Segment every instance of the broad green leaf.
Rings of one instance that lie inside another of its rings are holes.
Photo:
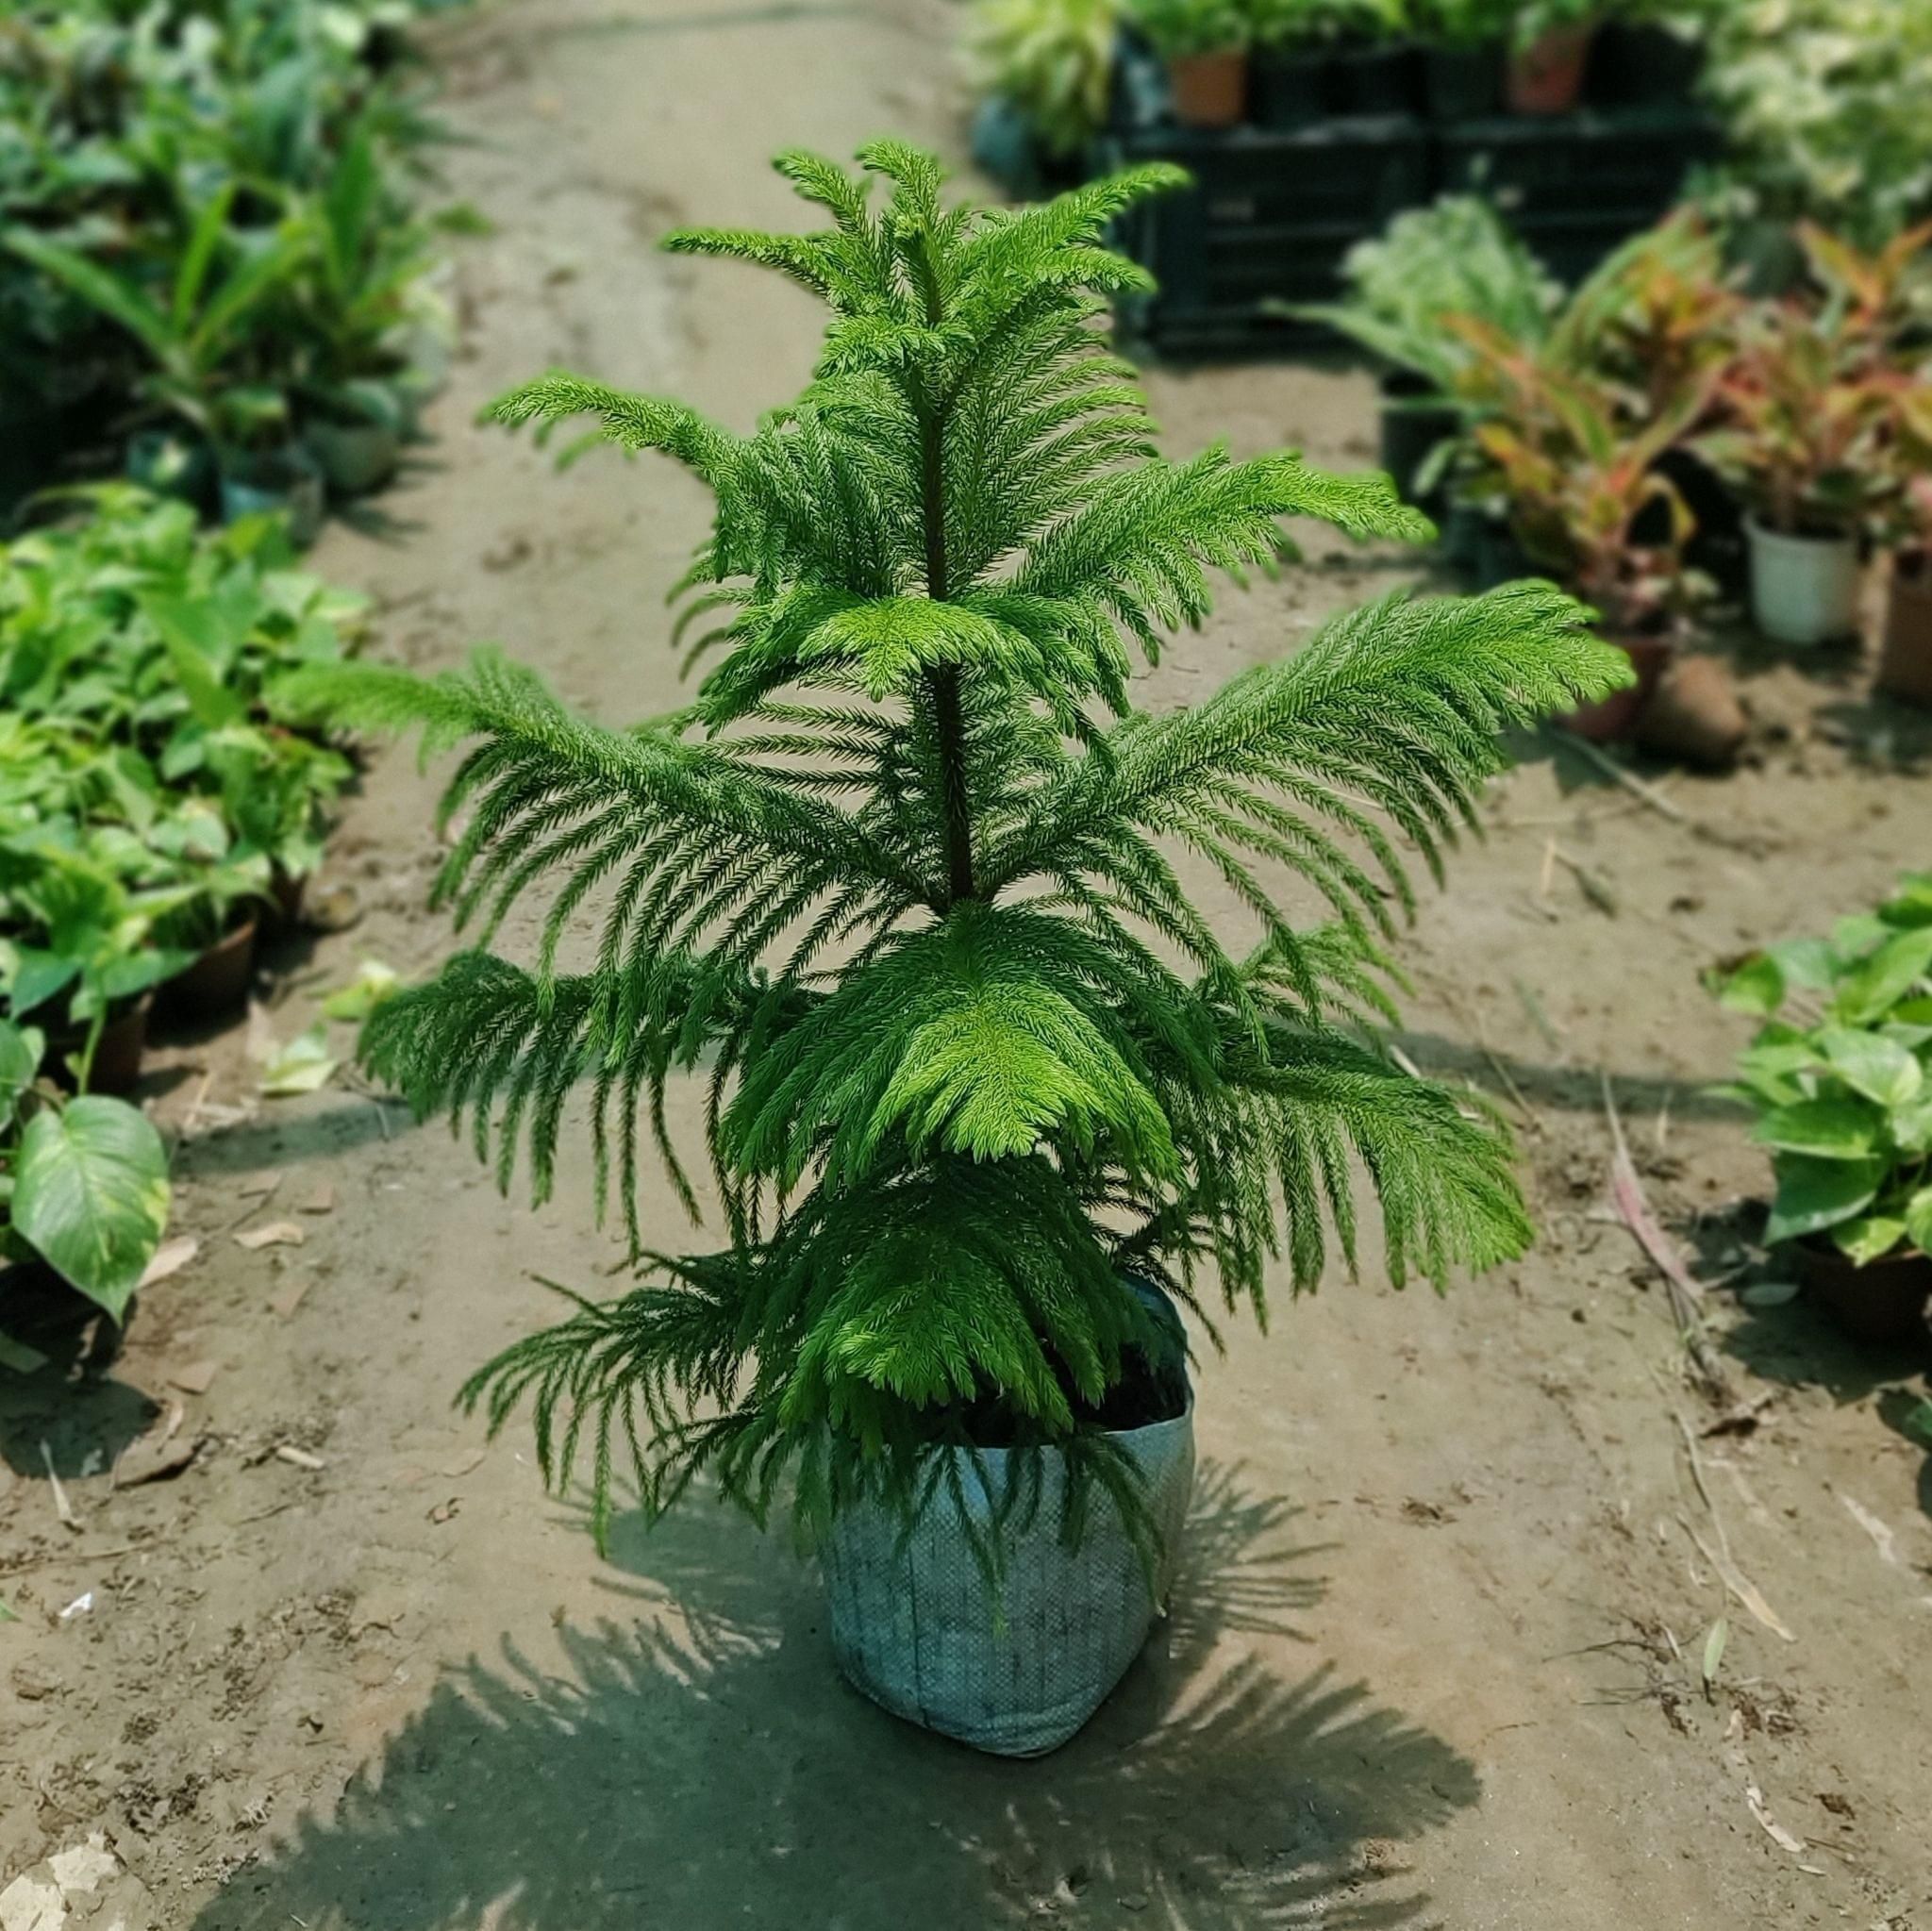
[[[1881,1136],[1885,1120],[1878,1110],[1862,1099],[1844,1096],[1802,1101],[1774,1108],[1760,1120],[1753,1137],[1760,1144],[1825,1160],[1857,1161],[1871,1156]]]
[[[82,1095],[59,1109],[37,1113],[23,1135],[11,1209],[15,1228],[63,1276],[118,1321],[165,1231],[170,1197],[165,1153],[158,1133],[142,1113],[120,1100]]]
[[[1843,979],[1834,1005],[1834,1016],[1851,1024],[1866,1024],[1885,1017],[1932,968],[1932,927],[1898,933],[1888,940]]]
[[[80,974],[80,962],[75,958],[25,946],[16,948],[14,969],[5,987],[11,1013],[16,1019],[38,1008],[72,983]]]
[[[1778,1245],[1829,1228],[1858,1214],[1870,1206],[1889,1172],[1883,1160],[1814,1159],[1787,1154],[1776,1161],[1778,1190],[1764,1234],[1768,1244]]]
[[[196,721],[212,730],[242,723],[248,709],[241,695],[224,685],[220,667],[226,643],[221,611],[208,600],[154,594],[142,600],[142,609],[158,629]]]
[[[1907,928],[1932,926],[1932,873],[1907,874],[1902,881],[1897,895],[1881,908],[1881,916],[1890,924]]]
[[[1932,1186],[1927,1186],[1915,1192],[1906,1205],[1904,1221],[1905,1236],[1923,1253],[1932,1255]]]
[[[1832,1229],[1832,1238],[1841,1252],[1859,1266],[1866,1266],[1890,1253],[1907,1236],[1907,1224],[1903,1220],[1881,1215],[1870,1215],[1841,1224]]]
[[[34,1028],[25,1028],[0,1020],[0,1133],[7,1131],[21,1095],[33,1083],[45,1049],[44,1036]]]
[[[1829,941],[1816,939],[1801,939],[1783,942],[1768,948],[1768,955],[1780,969],[1787,984],[1816,990],[1828,988],[1837,976],[1838,964]]]
[[[1890,1017],[1894,1023],[1914,1025],[1932,1025],[1932,995],[1904,1001],[1893,1008]]]
[[[1909,1154],[1932,1153],[1932,1090],[1926,1090],[1905,1106],[1892,1109],[1887,1124],[1894,1142],[1901,1151]]]
[[[1904,1425],[1914,1436],[1928,1446],[1932,1446],[1932,1400],[1923,1400],[1906,1416]]]
[[[1891,934],[1893,928],[1876,915],[1860,913],[1848,916],[1836,922],[1830,934],[1829,947],[1840,970],[1862,958]]]
[[[1889,1109],[1913,1099],[1924,1084],[1923,1071],[1914,1056],[1900,1043],[1872,1032],[1829,1026],[1819,1035],[1819,1045],[1831,1067],[1853,1090]]]
[[[1720,1003],[1727,1009],[1769,1017],[1779,1009],[1786,996],[1786,977],[1777,961],[1772,956],[1760,954],[1748,961],[1726,978],[1719,990]]]
[[[266,1067],[259,1086],[264,1096],[286,1097],[315,1091],[326,1084],[340,1063],[328,1051],[325,1026],[318,1024],[281,1047]]]

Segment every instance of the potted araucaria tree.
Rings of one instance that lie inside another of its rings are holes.
[[[720,1252],[646,1262],[644,1284],[510,1347],[467,1387],[496,1425],[527,1397],[554,1482],[590,1447],[594,1523],[610,1519],[613,1446],[630,1444],[646,1511],[664,1509],[699,1475],[760,1517],[782,1496],[823,1553],[838,1657],[860,1689],[909,1719],[1009,1755],[1051,1749],[1091,1715],[1144,1640],[1184,1510],[1193,1451],[1180,1321],[1208,1286],[1258,1308],[1272,1256],[1296,1290],[1316,1284],[1331,1225],[1354,1259],[1357,1169],[1381,1203],[1380,1264],[1395,1281],[1502,1261],[1530,1240],[1504,1134],[1467,1096],[1406,1074],[1370,1031],[1408,885],[1395,841],[1411,839],[1432,868],[1496,762],[1498,728],[1602,695],[1629,673],[1554,587],[1523,585],[1466,602],[1391,596],[1336,619],[1292,658],[1257,667],[1197,707],[1146,716],[1129,699],[1130,653],[1208,613],[1208,574],[1271,568],[1287,547],[1280,518],[1314,517],[1357,537],[1426,538],[1382,475],[1331,477],[1288,455],[1162,460],[1130,371],[1105,349],[1104,300],[1146,277],[1098,241],[1108,221],[1178,175],[1150,165],[1014,213],[943,206],[933,157],[887,141],[860,152],[891,193],[803,153],[777,165],[831,225],[813,234],[685,231],[668,246],[771,265],[823,298],[831,315],[810,386],[743,436],[673,404],[553,373],[496,405],[508,424],[591,415],[619,445],[673,455],[716,493],[716,521],[691,576],[700,606],[728,614],[691,707],[637,729],[607,730],[571,714],[529,673],[491,658],[426,681],[379,667],[300,676],[286,700],[473,747],[447,800],[462,823],[441,893],[487,924],[544,878],[556,891],[533,969],[469,950],[370,1021],[363,1056],[422,1109],[472,1117],[548,1189],[566,1094],[587,1080],[637,1248],[637,1123],[647,1117],[677,1193],[695,1206],[662,1106],[675,1074],[708,1083],[707,1144],[729,1237]],[[1182,864],[1238,898],[1253,926],[1238,948],[1192,903]],[[580,972],[554,958],[597,893],[600,937]],[[1291,890],[1326,908],[1312,925],[1290,912]]]

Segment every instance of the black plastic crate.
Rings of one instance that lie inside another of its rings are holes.
[[[1158,156],[1180,163],[1193,178],[1190,189],[1150,199],[1122,227],[1118,241],[1157,276],[1159,293],[1124,317],[1129,327],[1163,346],[1287,342],[1314,333],[1277,311],[1291,305],[1330,301],[1341,292],[1341,264],[1351,247],[1428,194],[1430,176],[1428,140],[1413,124],[1399,119],[1384,123],[1353,121],[1286,132],[1245,127],[1224,134],[1166,129],[1113,142],[1104,161],[1111,166]]]
[[[1589,111],[1554,118],[1499,117],[1453,125],[1437,130],[1438,192],[1482,192],[1507,214],[1526,229],[1538,218],[1589,217],[1622,223],[1626,234],[1651,225],[1679,200],[1691,169],[1721,152],[1722,133],[1717,122],[1695,111],[1668,107],[1616,115]]]

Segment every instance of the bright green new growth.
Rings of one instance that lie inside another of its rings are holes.
[[[1379,1197],[1389,1271],[1434,1278],[1520,1254],[1531,1237],[1500,1129],[1463,1098],[1398,1071],[1361,1017],[1386,1011],[1384,946],[1411,898],[1393,839],[1410,840],[1433,873],[1497,762],[1497,730],[1608,691],[1625,674],[1557,591],[1525,584],[1466,602],[1389,598],[1337,620],[1293,659],[1255,669],[1196,708],[1149,717],[1129,701],[1130,650],[1208,613],[1208,570],[1269,569],[1287,549],[1280,518],[1316,516],[1357,537],[1425,538],[1383,476],[1326,476],[1292,458],[1160,459],[1132,371],[1104,351],[1104,300],[1144,277],[1098,242],[1108,219],[1177,175],[1147,167],[1020,212],[942,208],[934,158],[886,141],[859,156],[891,188],[875,213],[864,180],[804,154],[777,165],[833,225],[810,236],[688,231],[670,246],[770,264],[822,296],[832,315],[812,385],[745,438],[673,405],[555,374],[503,399],[507,424],[595,414],[612,441],[675,455],[716,491],[717,524],[687,583],[696,610],[729,614],[692,652],[712,661],[689,710],[626,732],[572,717],[525,673],[491,658],[429,682],[367,670],[312,679],[344,716],[475,741],[447,799],[465,820],[441,893],[483,933],[541,880],[556,893],[534,973],[473,950],[371,1021],[365,1057],[424,1109],[468,1117],[508,1178],[520,1142],[547,1190],[567,1094],[592,1082],[599,1174],[613,1160],[631,1233],[641,1114],[691,1206],[663,1117],[674,1072],[708,1079],[709,1151],[732,1237],[723,1254],[652,1263],[653,1283],[509,1349],[469,1384],[495,1424],[531,1394],[545,1472],[560,1480],[588,1436],[601,1525],[620,1431],[655,1509],[701,1469],[758,1513],[789,1473],[808,1526],[859,1491],[913,1507],[940,1478],[934,1443],[1064,1443],[1109,1476],[1094,1414],[1131,1349],[1164,1345],[1123,1273],[1157,1281],[1191,1305],[1205,1274],[1260,1312],[1265,1266],[1284,1249],[1297,1290],[1322,1272],[1326,1221],[1355,1261],[1354,1165]],[[1182,889],[1180,854],[1208,863],[1251,914],[1259,942],[1232,953]],[[596,894],[602,940],[589,971],[556,974],[551,955]],[[1324,905],[1311,927],[1283,893]]]

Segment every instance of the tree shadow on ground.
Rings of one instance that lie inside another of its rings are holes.
[[[547,1671],[507,1636],[498,1656],[453,1669],[327,1815],[309,1814],[262,1863],[239,1873],[195,1920],[194,1931],[262,1931],[298,1922],[312,1931],[989,1931],[1051,1918],[1158,1931],[1257,1931],[1266,1926],[1378,1931],[1426,1923],[1427,1903],[1405,1870],[1398,1846],[1479,1800],[1474,1768],[1448,1745],[1318,1664],[1291,1680],[1273,1674],[1247,1638],[1306,1640],[1292,1620],[1321,1598],[1308,1550],[1281,1544],[1291,1512],[1244,1494],[1232,1472],[1204,1471],[1174,1613],[1089,1729],[1054,1756],[1028,1763],[986,1758],[891,1719],[844,1688],[833,1669],[816,1581],[782,1550],[714,1509],[675,1518],[649,1533],[620,1523],[611,1587],[645,1616],[558,1629],[567,1669]]]

